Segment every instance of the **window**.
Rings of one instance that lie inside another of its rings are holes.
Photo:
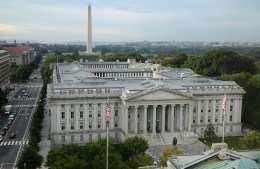
[[[84,136],[82,135],[80,135],[80,141],[83,141],[84,140]]]
[[[205,110],[201,109],[201,113],[205,112],[203,111]]]
[[[74,130],[74,123],[71,123],[71,130]]]
[[[61,112],[61,118],[64,119],[65,119],[65,112]]]
[[[93,105],[91,104],[89,104],[89,108],[92,108]]]
[[[96,89],[96,91],[99,95],[100,93],[101,95],[102,89]]]
[[[230,109],[230,111],[233,111],[233,106],[231,104]]]
[[[62,142],[65,142],[65,136],[62,136]]]
[[[118,117],[118,110],[115,110],[115,117]]]
[[[130,117],[132,116],[128,115],[128,119],[132,118]]]
[[[218,98],[216,101],[216,104],[220,103],[219,102]]]
[[[93,94],[93,90],[92,89],[88,89],[87,92],[89,94]]]
[[[204,104],[204,100],[201,100],[201,104]]]
[[[92,118],[92,111],[89,111],[89,118]]]
[[[209,114],[211,112],[211,108],[209,108],[208,110]]]
[[[201,116],[200,119],[200,123],[203,123],[203,116]]]
[[[212,100],[209,100],[209,103],[212,103]]]
[[[80,111],[80,118],[83,118],[83,111]]]
[[[230,102],[233,103],[233,99],[231,99]]]
[[[218,127],[215,128],[216,132],[217,134],[218,132]]]
[[[216,112],[219,112],[219,109],[217,105],[216,108]]]
[[[65,105],[63,103],[61,106],[62,109],[65,109]]]
[[[193,113],[196,113],[196,108],[193,108]]]
[[[118,127],[118,123],[116,121],[115,126],[116,127]]]
[[[98,117],[101,117],[101,111],[99,109],[98,113]]]
[[[92,142],[92,134],[89,134],[89,142]]]
[[[74,118],[74,112],[71,112],[71,118]]]
[[[80,108],[83,108],[83,104],[80,104]]]
[[[218,120],[218,116],[215,116],[215,121],[217,124]]]
[[[101,108],[101,104],[98,104],[98,108]]]
[[[72,109],[74,109],[74,105],[72,103],[71,108]]]
[[[71,135],[71,142],[74,142],[74,135]]]
[[[208,116],[208,121],[210,124],[211,120],[211,116]]]
[[[101,126],[101,121],[98,121],[98,127],[100,130]]]
[[[80,128],[79,126],[80,130],[84,129],[84,122],[80,122]]]
[[[197,123],[196,122],[196,117],[193,117],[193,124]]]
[[[63,132],[66,128],[65,127],[65,123],[61,123],[61,129]]]
[[[229,120],[231,123],[232,121],[232,115],[230,115]]]
[[[89,122],[89,129],[92,129],[92,122]]]

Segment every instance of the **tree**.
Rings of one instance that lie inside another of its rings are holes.
[[[260,132],[259,132],[255,130],[248,132],[242,139],[241,137],[241,142],[242,146],[243,146],[247,149],[259,149],[260,147]]]
[[[183,151],[176,149],[178,148],[169,147],[171,146],[166,146],[163,151],[161,157],[160,155],[160,160],[163,167],[167,167],[167,159],[173,155],[176,154],[183,154]]]
[[[127,166],[132,169],[135,169],[142,166],[149,166],[153,165],[153,161],[151,157],[147,154],[143,153],[140,153],[140,154],[132,156],[131,156],[127,162],[128,165]]]
[[[1,88],[0,90],[0,107],[1,107],[8,103],[8,99],[6,98],[6,94]]]
[[[22,153],[16,167],[19,169],[24,169],[25,164],[26,165],[26,169],[33,169],[40,168],[41,165],[43,160],[42,156],[38,154],[38,151],[34,148],[30,146],[27,146]]]
[[[215,129],[212,123],[210,122],[207,126],[207,127],[204,132],[204,136],[205,138],[209,138],[209,139],[217,137],[215,133]]]
[[[144,137],[138,136],[130,136],[132,137],[128,137],[122,144],[120,149],[121,151],[122,156],[126,161],[129,157],[137,155],[141,153],[144,153],[148,148],[148,141],[143,138]]]

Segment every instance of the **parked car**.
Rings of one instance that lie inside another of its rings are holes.
[[[5,131],[4,130],[0,130],[0,134],[2,137],[5,133]]]
[[[8,128],[8,124],[5,124],[2,128],[2,130],[8,130],[9,126]]]
[[[8,120],[7,124],[10,125],[12,124],[12,120]]]
[[[16,116],[17,114],[17,112],[15,111],[13,111],[12,115]]]
[[[29,105],[28,108],[33,108],[33,106],[31,105]]]
[[[11,133],[9,137],[11,139],[13,139],[17,136],[16,135],[15,133]]]

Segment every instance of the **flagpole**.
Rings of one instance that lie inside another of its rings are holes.
[[[108,121],[106,122],[107,134],[107,141],[106,154],[106,169],[108,169],[108,152],[109,144],[108,131],[108,127],[109,129],[108,125]]]
[[[106,130],[107,128],[106,134],[107,140],[106,155],[106,169],[108,169],[108,156],[109,150],[108,152],[109,146],[109,116],[111,109],[110,110],[109,99],[109,95],[108,97],[108,101],[106,111]]]

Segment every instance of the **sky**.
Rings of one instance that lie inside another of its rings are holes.
[[[88,0],[1,0],[0,5],[0,40],[10,40],[17,39],[33,41],[52,42],[87,41],[87,10],[89,2],[92,8],[92,20],[93,42],[107,42],[156,41],[227,41],[250,42],[260,42],[260,0]]]

